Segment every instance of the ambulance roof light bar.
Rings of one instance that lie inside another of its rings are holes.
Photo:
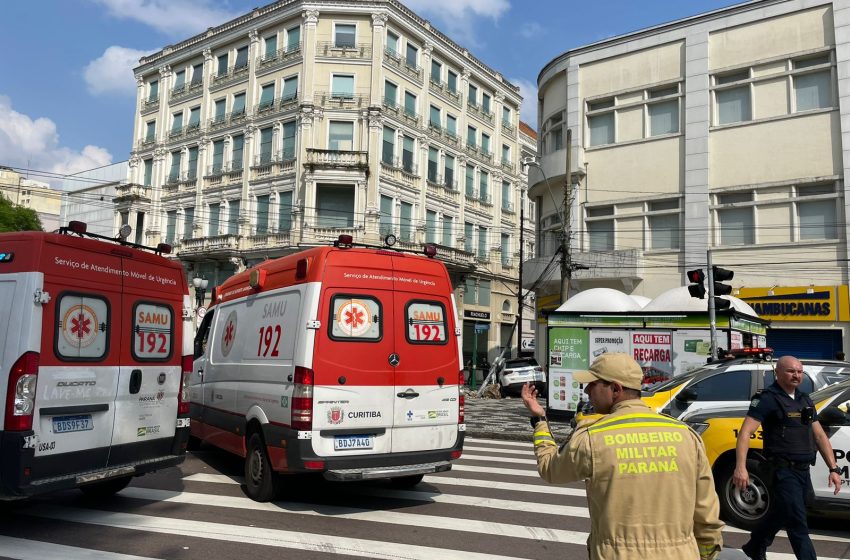
[[[334,247],[343,248],[349,248],[353,247],[353,236],[346,234],[341,234],[338,238],[334,243]]]
[[[87,231],[87,223],[82,221],[72,220],[64,227],[59,228],[59,234],[65,235],[72,234],[111,242],[137,249],[151,251],[159,255],[172,253],[172,245],[165,243],[160,243],[155,247],[151,247],[136,243],[131,242],[126,240],[125,235],[129,235],[131,231],[131,226],[124,224],[116,237],[111,237],[90,232]]]
[[[87,234],[87,223],[80,221],[75,221],[71,220],[66,229],[81,236]]]

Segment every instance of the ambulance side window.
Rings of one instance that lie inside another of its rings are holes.
[[[329,335],[331,339],[345,341],[358,341],[375,342],[382,339],[382,307],[379,301],[372,296],[344,294],[336,294],[331,299]]]
[[[137,302],[133,308],[133,321],[132,325],[133,341],[132,350],[134,359],[141,361],[166,361],[171,357],[174,337],[174,314],[171,306],[162,303],[146,302]]]
[[[67,361],[99,361],[104,359],[108,352],[110,328],[110,306],[106,299],[92,294],[72,293],[60,293],[56,306],[56,330],[54,338],[54,352],[59,359]]]
[[[205,354],[210,333],[211,333],[211,327],[214,315],[214,309],[207,312],[198,328],[194,341],[194,350],[193,357],[196,359]]]
[[[419,300],[413,300],[406,305],[405,312],[406,338],[410,344],[436,344],[441,345],[446,344],[448,340],[447,326],[445,307],[439,302]]]

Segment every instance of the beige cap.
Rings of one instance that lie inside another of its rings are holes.
[[[630,356],[624,353],[605,353],[594,361],[589,370],[577,371],[573,373],[573,381],[581,383],[588,383],[599,380],[618,383],[624,387],[637,390],[641,389],[644,373],[639,364]]]

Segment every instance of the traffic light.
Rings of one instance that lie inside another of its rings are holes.
[[[732,287],[727,284],[723,284],[722,281],[731,280],[734,276],[734,272],[730,270],[724,269],[713,265],[712,272],[713,292],[715,296],[728,295],[732,293]],[[730,305],[729,300],[717,297],[715,297],[715,308],[719,310],[727,309]]]
[[[697,269],[693,270],[687,271],[687,277],[691,284],[687,287],[692,298],[704,299],[706,293],[706,289],[703,283],[705,279],[705,274],[702,269]]]

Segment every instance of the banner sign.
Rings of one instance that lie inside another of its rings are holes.
[[[582,390],[577,382],[572,381],[573,372],[577,370],[585,370],[589,367],[588,354],[588,330],[581,328],[550,328],[549,333],[548,374],[548,405],[549,409],[575,412],[581,398]]]

